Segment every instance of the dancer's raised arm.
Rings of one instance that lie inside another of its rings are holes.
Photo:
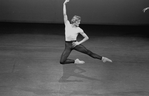
[[[68,19],[66,8],[66,4],[70,1],[69,0],[65,0],[63,4],[63,13],[64,19],[64,23],[66,23]]]

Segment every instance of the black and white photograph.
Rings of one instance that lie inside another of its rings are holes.
[[[149,96],[149,23],[149,0],[0,0],[0,96]]]

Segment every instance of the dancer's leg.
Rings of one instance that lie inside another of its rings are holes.
[[[81,52],[90,56],[93,58],[97,59],[102,60],[102,56],[99,55],[92,52],[86,48],[81,44],[79,46],[78,44],[75,48],[74,46],[74,50]]]
[[[78,59],[72,60],[74,59],[68,59],[68,57],[73,49],[72,42],[70,42],[66,41],[65,44],[65,49],[62,54],[61,56],[60,63],[61,64],[73,64],[71,63],[80,64],[84,64],[85,62]]]
[[[62,54],[61,56],[60,63],[61,64],[68,64],[76,62],[72,59],[67,59],[70,54],[72,50],[71,48],[71,44],[69,43],[65,43],[65,49]]]
[[[101,60],[104,62],[111,62],[113,61],[109,59],[109,58],[101,56],[92,52],[86,48],[82,45],[80,44],[81,45],[77,45],[74,49],[78,51],[86,54],[92,57],[93,58]]]

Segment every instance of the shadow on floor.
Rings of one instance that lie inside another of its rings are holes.
[[[101,81],[98,79],[83,75],[84,71],[85,72],[87,71],[79,67],[75,64],[70,64],[68,65],[63,65],[63,75],[59,80],[59,82],[83,82],[83,80],[69,80],[69,76],[70,78],[72,76],[81,78],[89,80],[92,80]]]

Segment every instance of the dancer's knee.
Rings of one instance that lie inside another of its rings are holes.
[[[65,64],[65,62],[61,62],[60,60],[60,64],[63,64],[61,65]]]
[[[65,61],[64,60],[60,60],[60,64],[65,64]]]

